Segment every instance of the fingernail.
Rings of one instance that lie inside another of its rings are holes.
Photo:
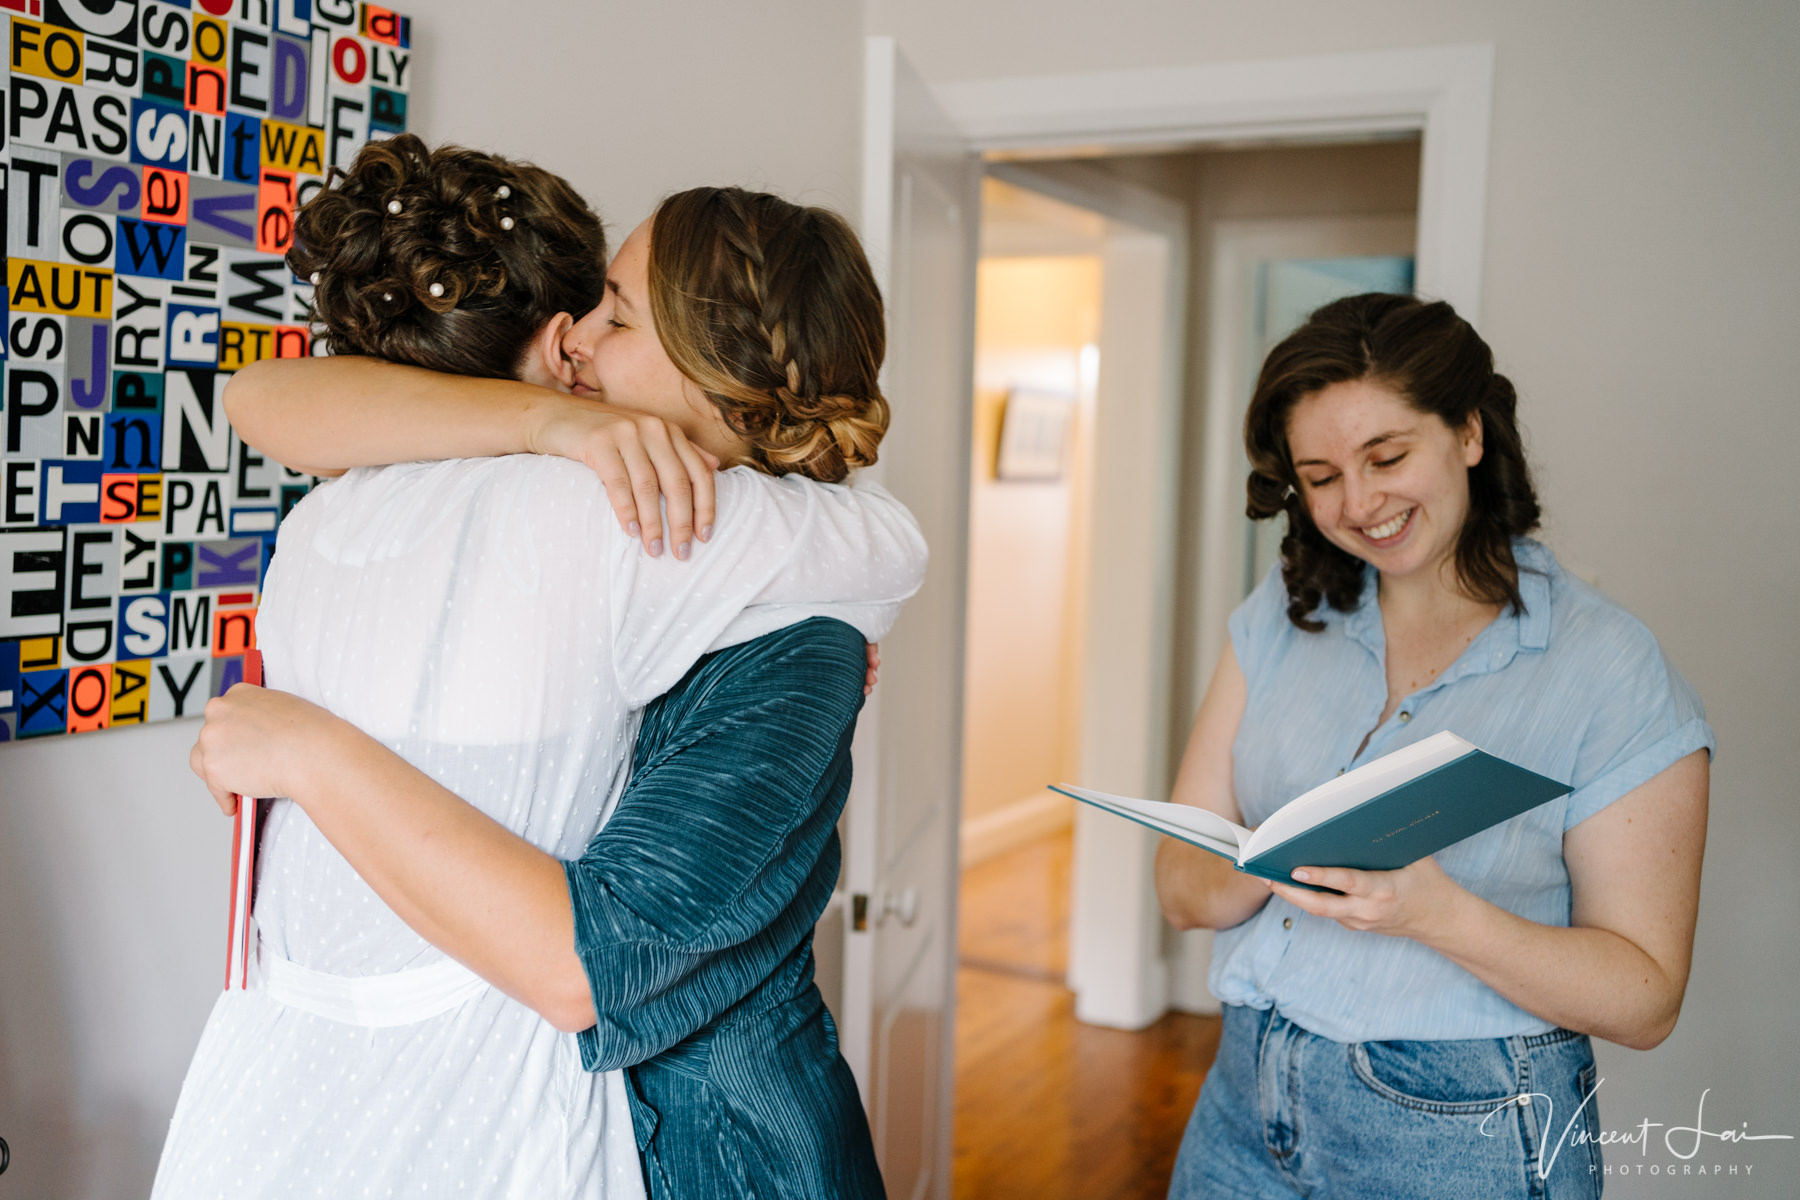
[[[1292,876],[1295,880],[1304,882],[1310,880],[1310,875],[1305,869],[1297,869],[1292,872]]]
[[[675,554],[678,559],[684,561],[688,559],[691,550],[690,543],[684,542],[676,547]]]
[[[660,538],[655,538],[649,544],[648,551],[651,556],[657,556],[661,554],[663,547],[663,540]]]
[[[699,538],[703,541],[709,541],[713,532],[713,526],[709,524],[702,527],[699,532]]]
[[[641,527],[639,522],[634,520],[630,522],[627,528],[628,534],[632,537],[637,537],[641,531]]]

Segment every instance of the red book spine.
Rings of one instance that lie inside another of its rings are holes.
[[[247,989],[250,946],[250,912],[256,854],[259,838],[258,820],[260,804],[256,798],[237,796],[238,805],[234,823],[225,990]],[[263,686],[262,656],[260,651],[252,649],[244,654],[243,681],[254,686]]]

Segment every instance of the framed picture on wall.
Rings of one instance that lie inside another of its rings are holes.
[[[996,466],[996,479],[1008,482],[1054,482],[1062,479],[1075,403],[1072,395],[1032,388],[1014,388],[1009,391],[1004,404]]]

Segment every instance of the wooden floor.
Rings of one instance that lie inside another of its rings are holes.
[[[1063,833],[973,866],[963,873],[958,1009],[954,1194],[956,1200],[1162,1200],[1180,1137],[1218,1043],[1218,1019],[1171,1013],[1143,1032],[1128,1033],[1082,1025],[1073,1016],[1073,996],[1066,987],[1070,838]]]

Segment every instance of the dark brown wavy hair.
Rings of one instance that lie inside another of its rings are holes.
[[[1316,633],[1325,623],[1312,617],[1322,599],[1342,613],[1356,608],[1364,586],[1364,562],[1330,542],[1312,521],[1288,444],[1288,419],[1298,401],[1336,383],[1367,380],[1391,388],[1419,412],[1436,415],[1453,429],[1464,428],[1472,416],[1480,419],[1484,454],[1469,472],[1470,507],[1454,551],[1460,586],[1471,598],[1524,611],[1511,539],[1535,530],[1541,516],[1516,418],[1516,392],[1509,380],[1495,371],[1492,350],[1449,305],[1397,294],[1371,293],[1341,299],[1323,307],[1272,350],[1263,366],[1244,422],[1245,447],[1252,469],[1247,482],[1247,515],[1259,521],[1286,512],[1289,525],[1281,546],[1282,573],[1289,599],[1288,616],[1296,626]]]
[[[855,234],[840,216],[822,208],[799,206],[772,194],[703,186],[665,198],[652,217],[647,286],[654,326],[671,361],[684,376],[696,383],[751,448],[751,464],[775,475],[796,472],[826,482],[841,481],[851,468],[873,464],[890,416],[877,379],[885,352],[884,309],[871,268]]]
[[[362,354],[452,373],[497,378],[516,377],[534,334],[558,311],[583,316],[602,299],[607,246],[601,221],[564,179],[532,165],[453,145],[430,149],[415,135],[403,134],[363,146],[347,171],[333,168],[326,187],[299,210],[288,262],[297,277],[316,277],[312,314],[333,353]]]

